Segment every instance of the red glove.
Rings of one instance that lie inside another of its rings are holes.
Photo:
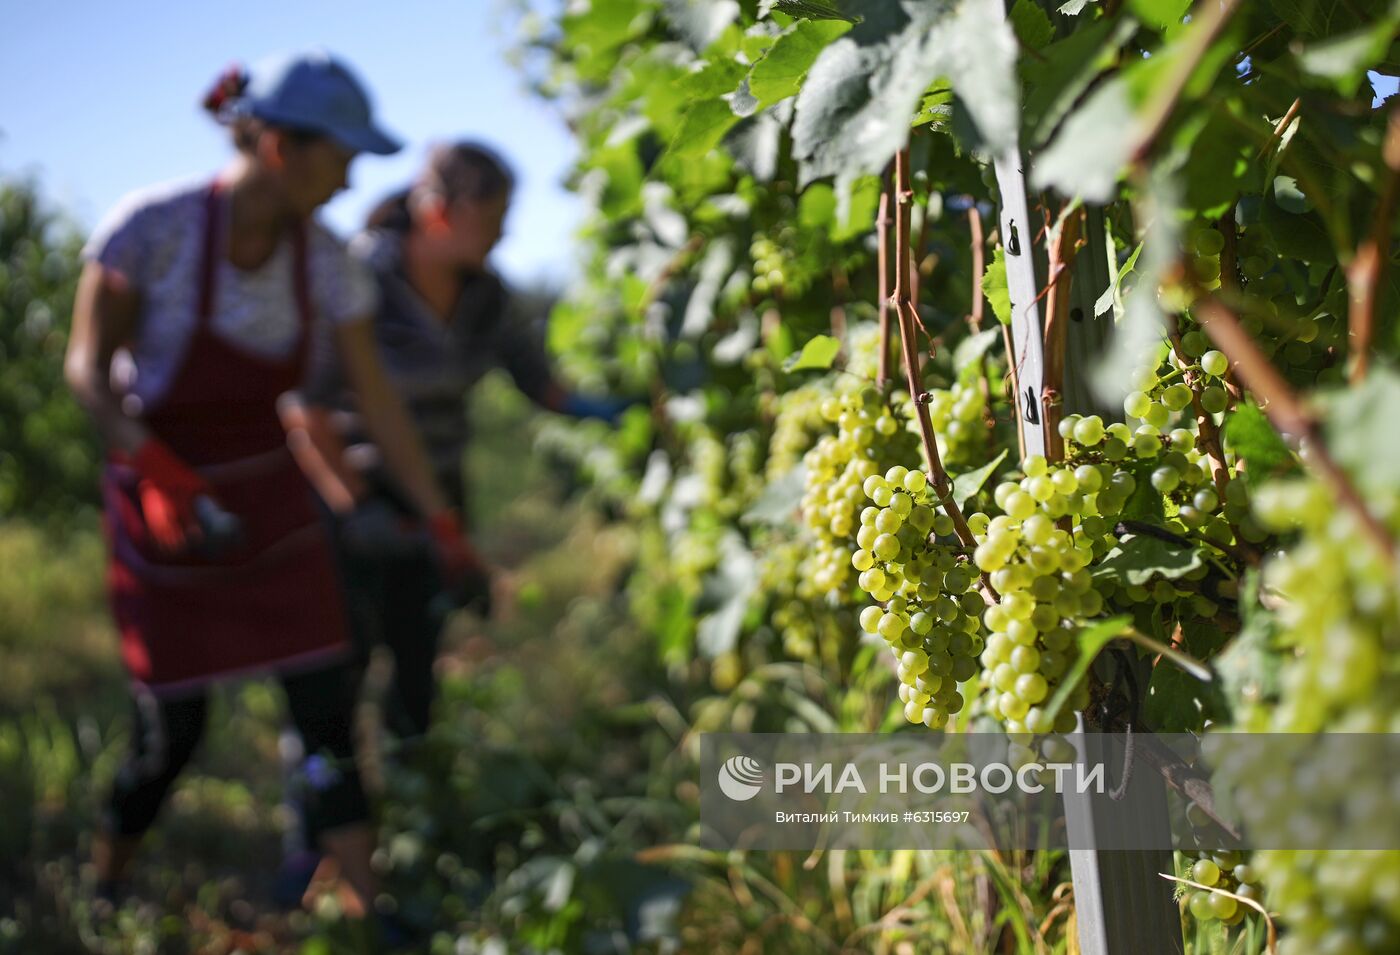
[[[445,588],[459,606],[474,606],[486,617],[490,611],[490,573],[485,564],[466,539],[460,520],[453,511],[441,511],[428,519],[427,525],[433,540]]]
[[[483,563],[466,539],[460,520],[453,511],[444,510],[428,518],[428,525],[444,577],[450,582],[454,582],[466,574],[485,571]]]
[[[194,509],[195,498],[201,495],[212,495],[212,488],[206,480],[194,471],[158,439],[148,438],[127,461],[140,476],[138,492],[147,528],[159,548],[168,553],[182,552],[200,532]]]

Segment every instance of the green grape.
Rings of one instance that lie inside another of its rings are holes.
[[[1211,414],[1218,414],[1224,412],[1228,404],[1228,396],[1224,388],[1212,385],[1203,389],[1201,396],[1202,409]]]

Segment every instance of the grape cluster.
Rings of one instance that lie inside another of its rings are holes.
[[[948,389],[928,389],[930,418],[936,436],[941,459],[950,469],[976,467],[986,460],[990,433],[986,423],[988,413],[987,400],[978,381],[955,381]],[[915,427],[915,412],[911,402],[906,402],[903,410],[905,420]]]
[[[1275,602],[1276,640],[1283,650],[1278,699],[1259,694],[1250,698],[1239,723],[1247,731],[1285,733],[1394,733],[1400,730],[1400,675],[1385,663],[1400,656],[1400,585],[1348,510],[1337,508],[1330,492],[1313,478],[1268,482],[1256,494],[1255,511],[1266,528],[1287,538],[1286,546],[1271,556],[1264,567],[1264,587]],[[1290,927],[1286,948],[1295,953],[1400,951],[1400,851],[1258,851],[1255,861],[1269,888],[1269,898]],[[1347,807],[1345,818],[1359,818],[1362,811],[1393,811],[1393,795],[1367,793],[1358,783],[1363,773],[1330,775],[1323,781],[1342,784],[1336,793],[1310,794],[1310,802],[1330,798]],[[1371,494],[1369,506],[1393,531],[1400,527],[1400,493]],[[1259,780],[1278,779],[1277,766],[1253,776]]]
[[[1262,899],[1261,877],[1257,868],[1248,862],[1240,852],[1231,850],[1212,852],[1198,851],[1187,854],[1188,865],[1182,876],[1205,886],[1257,901]],[[1184,908],[1194,918],[1202,922],[1218,921],[1228,927],[1238,924],[1254,910],[1235,899],[1219,893],[1188,887],[1182,896]]]
[[[795,232],[789,228],[781,230],[777,237],[758,236],[751,243],[750,252],[753,262],[753,275],[752,286],[754,291],[763,295],[781,293],[799,297],[806,289],[803,269],[793,267],[786,251],[796,237]]]
[[[817,545],[809,562],[817,590],[838,602],[846,600],[852,577],[852,540],[860,526],[861,507],[865,504],[863,484],[893,458],[912,456],[915,449],[913,436],[901,429],[892,409],[878,390],[869,387],[828,396],[820,404],[821,417],[837,425],[837,433],[823,436],[803,459],[808,471],[801,505],[804,522],[816,537]]]
[[[905,719],[937,730],[964,707],[965,699],[957,687],[977,674],[976,658],[983,645],[979,616],[986,604],[976,588],[977,577],[958,544],[940,542],[953,534],[953,521],[937,506],[924,472],[896,465],[882,474],[868,474],[860,489],[872,504],[863,508],[851,566],[859,573],[858,586],[879,604],[865,607],[858,617],[863,631],[883,637],[896,657]]]
[[[1087,705],[1087,684],[1076,688],[1067,707],[1053,718],[1044,706],[1075,658],[1075,634],[1084,620],[1100,615],[1105,605],[1087,569],[1096,556],[1095,542],[1105,539],[1109,525],[1099,514],[1100,508],[1112,513],[1121,507],[1131,489],[1114,480],[1119,472],[1093,464],[1052,466],[1038,454],[1024,462],[1025,477],[1019,482],[1002,482],[992,496],[1003,513],[993,517],[981,512],[969,516],[969,525],[979,540],[973,558],[1002,598],[983,615],[989,635],[980,658],[986,681],[994,692],[987,701],[988,712],[1005,722],[1009,733],[1038,735],[1073,730],[1074,711]]]

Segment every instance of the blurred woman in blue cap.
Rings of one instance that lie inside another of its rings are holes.
[[[380,292],[373,328],[380,355],[423,438],[440,485],[464,513],[464,459],[470,440],[469,398],[476,383],[494,367],[507,370],[517,388],[538,406],[576,418],[592,418],[614,423],[631,402],[617,397],[584,395],[564,386],[554,373],[540,332],[514,304],[509,291],[488,261],[501,236],[516,180],[506,162],[490,148],[472,141],[435,145],[412,185],[386,198],[371,214],[367,229],[351,242],[351,253],[371,268]],[[321,352],[300,404],[283,408],[304,466],[324,500],[339,518],[338,547],[350,589],[355,633],[366,649],[378,643],[392,650],[396,663],[385,716],[400,738],[413,739],[427,733],[434,691],[433,669],[443,623],[441,587],[424,555],[377,540],[367,527],[391,524],[382,515],[404,515],[406,494],[393,474],[386,474],[362,419],[362,401],[345,389],[349,367],[344,357]],[[475,599],[478,609],[489,609],[489,592],[459,595]]]
[[[347,184],[348,165],[358,153],[390,154],[400,145],[374,124],[365,88],[343,64],[323,52],[274,59],[223,75],[204,105],[231,128],[238,156],[213,179],[144,189],[122,201],[88,242],[65,369],[70,386],[95,420],[110,450],[103,481],[110,600],[132,689],[135,722],[130,753],[115,780],[94,854],[101,888],[110,895],[203,732],[212,681],[268,672],[281,678],[293,720],[318,770],[307,773],[309,826],[363,902],[374,898],[370,859],[374,838],[353,756],[347,618],[329,544],[309,487],[290,453],[276,407],[280,396],[301,384],[313,336],[333,338],[365,420],[406,498],[431,530],[439,563],[450,577],[480,571],[405,412],[379,365],[369,320],[376,310],[376,283],[311,215]]]

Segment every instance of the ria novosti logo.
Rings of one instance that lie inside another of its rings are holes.
[[[722,792],[729,798],[736,801],[746,801],[753,798],[761,791],[764,778],[762,763],[750,757],[741,755],[732,757],[723,763],[718,774],[718,781]]]

